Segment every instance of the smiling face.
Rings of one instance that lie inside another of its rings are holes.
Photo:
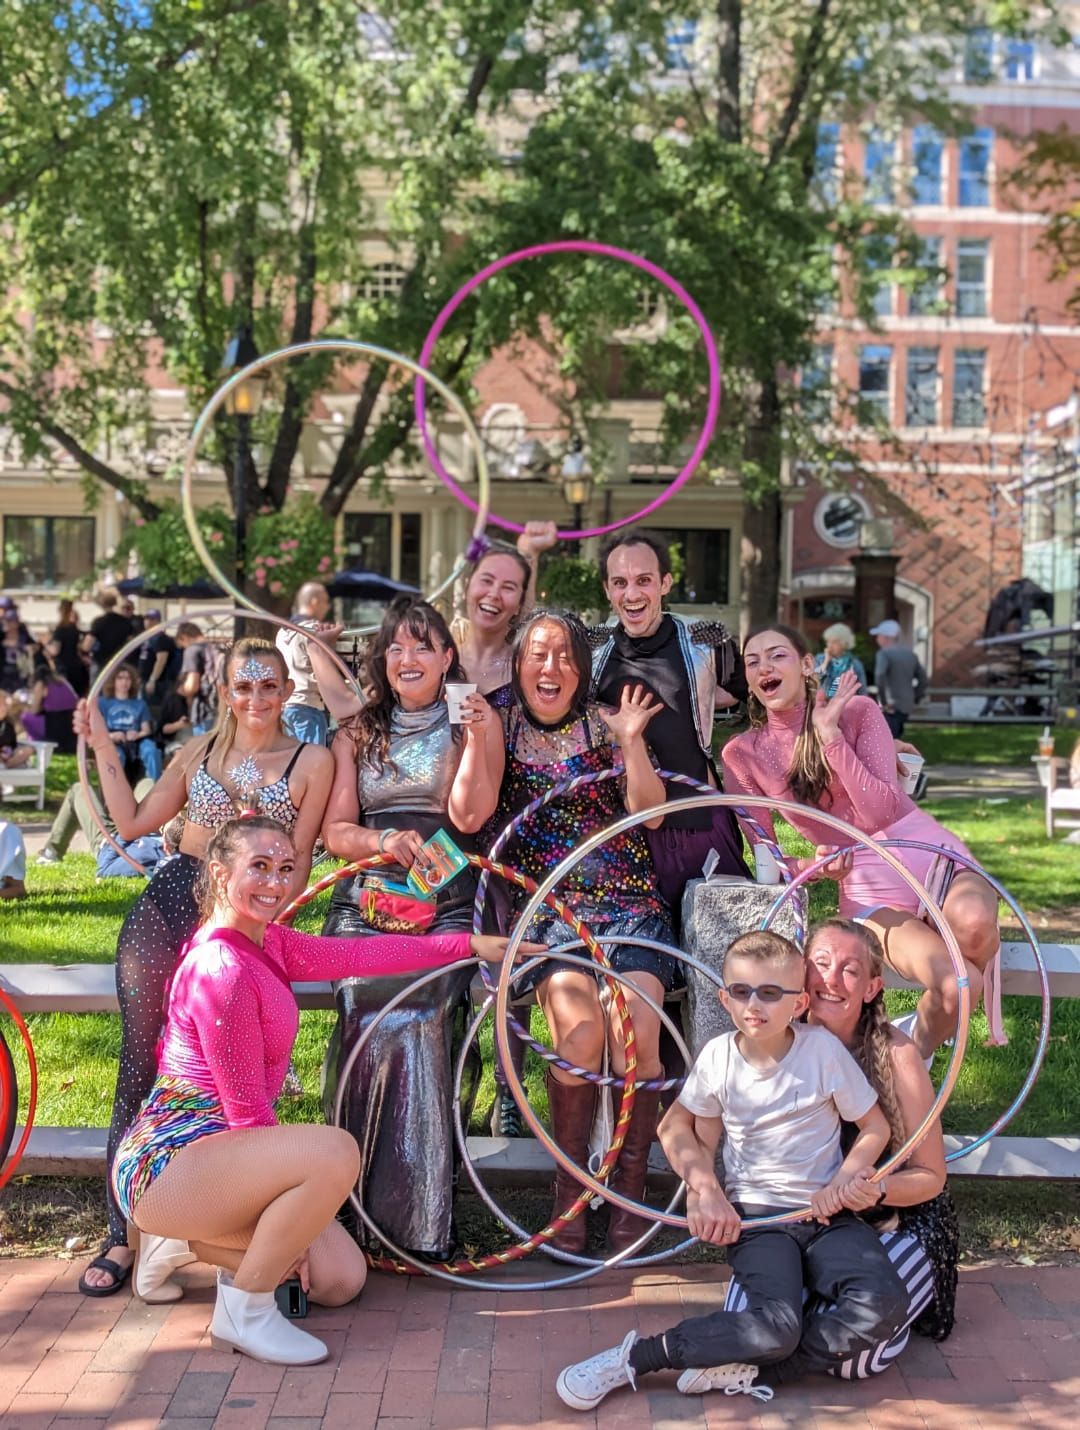
[[[263,829],[255,829],[239,839],[229,864],[213,861],[209,871],[215,892],[217,912],[228,916],[238,927],[262,926],[272,921],[284,905],[288,897],[295,866],[295,851],[285,833]]]
[[[607,576],[604,588],[613,610],[628,635],[640,637],[650,635],[657,629],[662,618],[662,599],[672,588],[672,574],[661,575],[658,557],[649,545],[634,543],[615,548],[607,558]]]
[[[466,615],[472,625],[493,637],[501,636],[505,639],[511,621],[522,609],[525,591],[525,575],[520,563],[509,555],[494,552],[480,561],[468,585],[466,593]]]
[[[413,635],[407,623],[403,622],[398,627],[386,650],[385,658],[387,682],[404,710],[422,709],[434,703],[439,698],[443,680],[453,661],[453,651],[430,637]]]
[[[864,1004],[871,1002],[882,986],[881,977],[873,976],[868,949],[858,934],[827,926],[814,937],[807,955],[807,987],[810,1015],[813,1021],[824,1026],[844,1042],[849,1041],[855,1032]]]
[[[292,682],[287,679],[283,664],[273,651],[260,651],[255,654],[237,654],[230,660],[227,670],[227,682],[224,688],[226,701],[238,724],[254,731],[276,726],[280,719],[283,708],[294,687]]]
[[[518,676],[522,695],[531,714],[544,724],[555,724],[568,717],[577,697],[581,674],[572,654],[570,640],[564,627],[556,621],[538,620],[529,632],[519,659]]]
[[[787,637],[777,631],[765,631],[749,639],[744,649],[744,662],[747,681],[751,692],[766,709],[778,710],[790,709],[806,700],[805,678],[813,673],[813,656],[800,654]]]

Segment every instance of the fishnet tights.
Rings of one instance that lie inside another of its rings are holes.
[[[233,1269],[236,1286],[247,1291],[272,1291],[308,1251],[313,1298],[324,1304],[342,1304],[357,1293],[364,1277],[362,1255],[334,1218],[359,1173],[359,1150],[353,1138],[341,1129],[313,1124],[232,1130],[203,1138],[181,1149],[141,1196],[134,1211],[138,1229],[152,1234],[188,1240],[201,1259]]]

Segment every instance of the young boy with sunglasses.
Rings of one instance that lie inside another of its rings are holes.
[[[721,999],[737,1028],[706,1043],[658,1132],[671,1167],[687,1184],[687,1214],[691,1233],[706,1242],[729,1246],[728,1261],[747,1297],[746,1311],[718,1311],[682,1322],[660,1336],[641,1338],[632,1330],[620,1345],[562,1370],[556,1386],[561,1399],[575,1410],[591,1410],[611,1391],[649,1372],[678,1368],[677,1390],[690,1395],[717,1388],[770,1401],[775,1384],[826,1370],[890,1337],[903,1320],[907,1303],[899,1280],[874,1231],[841,1205],[844,1187],[874,1162],[889,1143],[889,1125],[866,1078],[840,1040],[823,1028],[798,1022],[807,1006],[804,957],[792,942],[771,932],[757,931],[736,938],[726,953]],[[806,1220],[744,1230],[743,1221],[809,1207]],[[836,1304],[829,1314],[803,1316],[804,1287]],[[846,1157],[841,1150],[841,1119],[859,1130]],[[722,1134],[726,1195],[716,1174],[716,1157]]]

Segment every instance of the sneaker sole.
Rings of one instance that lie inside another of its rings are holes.
[[[567,1370],[564,1369],[557,1378],[556,1387],[557,1393],[562,1401],[571,1408],[580,1411],[590,1411],[601,1403],[609,1392],[605,1392],[598,1396],[588,1399],[583,1398],[572,1391],[566,1383]]]
[[[711,1387],[708,1382],[704,1382],[698,1371],[689,1369],[682,1372],[676,1382],[676,1388],[679,1393],[687,1395],[705,1394]]]

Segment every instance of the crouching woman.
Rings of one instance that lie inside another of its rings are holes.
[[[291,982],[425,970],[471,955],[500,957],[506,941],[460,933],[421,937],[387,935],[358,940],[308,936],[271,923],[288,897],[297,855],[288,833],[269,816],[252,815],[224,823],[209,842],[200,905],[203,922],[187,945],[171,984],[155,1084],[115,1156],[111,1179],[120,1207],[140,1234],[134,1288],[146,1301],[172,1300],[181,1292],[168,1281],[174,1268],[196,1258],[221,1267],[211,1329],[212,1344],[276,1364],[313,1364],[326,1358],[326,1346],[279,1314],[273,1294],[278,1284],[294,1273],[316,1303],[339,1305],[357,1295],[366,1277],[363,1255],[334,1218],[359,1173],[359,1152],[354,1138],[338,1127],[277,1124],[274,1111],[299,1023]]]

